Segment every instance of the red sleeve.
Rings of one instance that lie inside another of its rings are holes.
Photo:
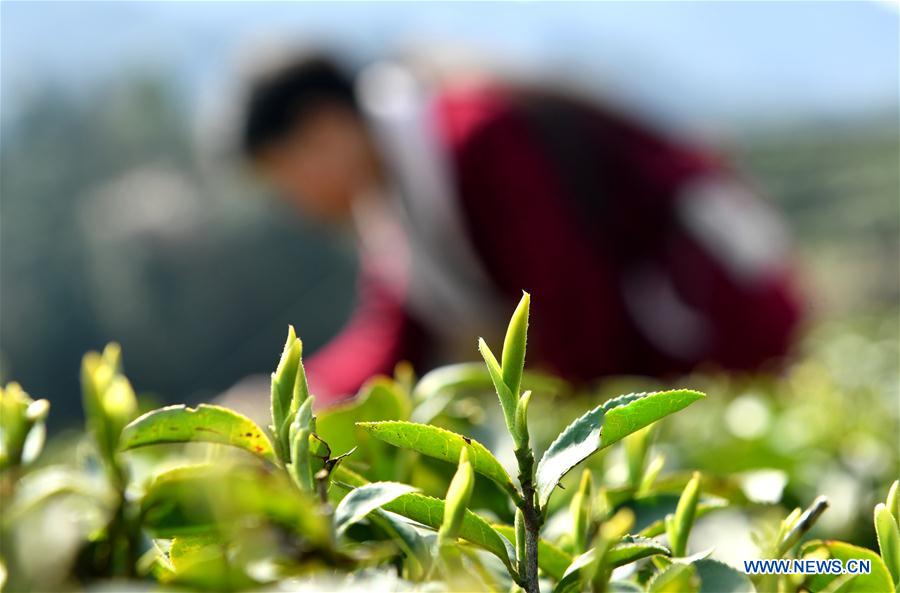
[[[306,365],[312,393],[316,396],[318,404],[326,406],[337,403],[354,395],[364,382],[377,375],[390,375],[397,363],[403,360],[415,361],[421,341],[421,328],[406,312],[402,298],[373,275],[365,271],[360,274],[358,304],[350,320],[339,334],[310,358]]]

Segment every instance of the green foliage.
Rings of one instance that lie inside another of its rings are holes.
[[[893,513],[889,506],[880,502],[875,508],[874,519],[875,529],[881,557],[891,574],[895,587],[900,585],[900,525],[897,515]],[[887,498],[888,504],[896,504],[897,480],[892,485]]]
[[[665,522],[667,536],[674,556],[686,556],[688,537],[693,526],[696,515],[700,491],[700,473],[695,473],[683,492],[673,515],[667,515]]]
[[[91,352],[85,355],[82,363],[81,376],[83,403],[88,430],[92,435],[101,457],[111,471],[119,471],[116,455],[118,451],[120,434],[125,426],[137,415],[137,401],[130,383],[122,373],[121,366],[121,350],[117,344],[112,343],[107,345],[102,354]]]
[[[120,446],[123,451],[145,446],[169,443],[202,442],[224,444],[239,448],[270,461],[275,462],[275,454],[271,443],[261,428],[248,418],[227,408],[208,404],[202,404],[196,408],[190,408],[183,405],[169,406],[146,413],[129,424],[121,431]]]
[[[462,451],[469,449],[470,453],[470,462],[474,470],[492,480],[508,492],[515,493],[515,488],[509,475],[497,459],[481,444],[474,440],[434,426],[398,421],[383,421],[379,422],[357,424],[375,438],[387,443],[452,463],[459,459]]]
[[[839,575],[823,574],[811,576],[808,580],[809,589],[815,593],[822,591],[839,591],[843,593],[884,592],[890,593],[894,591],[894,585],[890,574],[883,560],[874,551],[842,542],[814,540],[803,545],[800,551],[800,557],[823,560],[828,559],[838,559],[844,562],[853,559],[868,560],[871,564],[871,572],[867,574],[847,574]]]
[[[684,471],[667,472],[651,438],[658,421],[705,397],[693,390],[651,391],[596,402],[561,432],[546,410],[571,406],[545,389],[564,384],[523,371],[530,301],[526,293],[511,319],[500,364],[482,341],[485,366],[478,373],[470,366],[439,370],[416,382],[410,372],[369,382],[354,401],[327,411],[316,411],[303,368],[301,343],[291,328],[272,378],[271,422],[268,433],[246,417],[219,405],[169,406],[136,417],[137,400],[122,370],[117,346],[86,356],[82,371],[86,417],[91,439],[86,461],[28,469],[25,443],[47,411],[13,384],[3,390],[3,493],[13,500],[0,528],[4,552],[30,532],[32,521],[59,505],[77,504],[94,517],[59,564],[64,570],[54,577],[29,568],[20,555],[4,557],[10,591],[46,589],[113,579],[154,579],[166,587],[224,591],[303,586],[314,589],[387,588],[405,590],[510,591],[570,593],[601,591],[794,592],[894,590],[898,565],[897,484],[875,509],[874,524],[881,553],[835,540],[803,541],[829,506],[823,497],[789,514],[758,537],[762,557],[861,558],[873,561],[871,575],[764,576],[751,578],[706,553],[687,557],[687,543],[695,524],[719,508],[752,509],[728,477]],[[513,451],[501,451],[491,426],[480,432],[470,413],[456,414],[473,392],[496,391]],[[624,440],[622,455],[592,455]],[[565,475],[584,462],[577,484]],[[535,406],[542,410],[542,422],[528,423]],[[515,480],[507,466],[514,458],[518,470]],[[534,451],[544,448],[539,463]]]
[[[21,464],[27,465],[38,456],[43,445],[44,433],[44,420],[49,411],[49,401],[42,399],[34,401],[17,383],[10,383],[4,388],[0,387],[0,471]]]
[[[543,507],[548,501],[550,496],[562,477],[575,466],[594,453],[616,442],[631,433],[641,429],[666,416],[682,409],[704,396],[700,392],[686,390],[664,392],[629,394],[609,401],[584,414],[564,429],[546,451],[538,464],[536,475],[539,504]]]
[[[334,513],[334,522],[337,535],[343,534],[350,525],[359,521],[377,509],[405,494],[415,491],[413,487],[403,484],[387,482],[376,482],[355,488],[341,500]]]

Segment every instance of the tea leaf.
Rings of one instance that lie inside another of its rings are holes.
[[[499,399],[504,418],[508,431],[513,434],[515,423],[515,412],[518,400],[504,381],[502,369],[496,358],[484,340],[479,338],[479,350],[485,362]]]
[[[756,589],[747,575],[722,562],[707,558],[692,562],[700,579],[700,593],[755,593]]]
[[[445,497],[445,514],[438,534],[439,542],[443,543],[449,540],[455,540],[469,503],[474,485],[474,472],[468,456],[468,448],[463,447],[460,453],[458,468],[451,481]]]
[[[469,460],[474,470],[497,483],[512,496],[517,498],[519,495],[509,475],[496,458],[481,444],[474,440],[435,426],[398,421],[356,423],[374,437],[392,445],[410,450],[455,464],[458,460],[462,449],[469,448]]]
[[[276,459],[272,444],[261,428],[248,418],[227,408],[206,404],[202,404],[196,408],[190,408],[183,405],[168,406],[147,413],[134,420],[121,431],[120,448],[124,450],[165,443],[190,442],[206,442],[230,445],[250,452],[274,463]]]
[[[530,295],[523,291],[523,295],[512,316],[504,340],[501,365],[503,380],[512,395],[517,398],[520,391],[521,381],[525,361],[528,323],[530,304]]]
[[[626,535],[620,541],[613,545],[607,553],[607,562],[614,567],[625,565],[650,556],[659,555],[669,556],[671,553],[669,549],[655,540],[637,535]]]
[[[13,465],[30,463],[41,451],[45,432],[44,420],[49,410],[49,403],[46,399],[33,400],[17,383],[11,382],[4,388],[0,386],[0,470]]]
[[[698,580],[695,569],[692,564],[673,563],[656,575],[654,579],[649,582],[648,593],[688,593],[698,590]]]
[[[685,390],[632,394],[613,399],[584,414],[566,427],[549,447],[538,464],[536,473],[537,491],[540,507],[544,506],[561,478],[576,465],[595,452],[656,421],[689,405],[704,396],[700,392]]]
[[[334,513],[334,523],[336,532],[339,536],[351,525],[364,518],[370,513],[402,495],[415,491],[414,487],[394,482],[374,482],[354,489],[341,500]]]
[[[673,390],[666,391],[627,395],[616,398],[604,404],[606,411],[602,433],[602,448],[606,447],[668,415],[678,412],[696,401],[705,397],[703,393],[691,390]]]
[[[498,557],[508,569],[512,568],[511,560],[515,555],[512,545],[483,519],[471,511],[467,509],[459,530],[458,537],[482,548]],[[417,493],[407,493],[382,506],[383,510],[398,514],[436,530],[442,525],[445,506],[444,501]],[[367,483],[365,479],[339,464],[334,470],[332,475],[337,484],[344,483],[359,487]]]
[[[679,500],[675,513],[666,517],[665,521],[667,536],[671,546],[673,555],[681,557],[686,554],[688,538],[696,516],[700,490],[700,474],[696,471],[692,478],[686,486]]]
[[[870,550],[839,541],[830,541],[814,540],[802,545],[798,556],[802,558],[812,557],[818,559],[832,558],[841,560],[846,567],[847,560],[854,559],[870,560],[871,566],[871,572],[867,574],[846,575],[850,578],[842,583],[840,588],[841,592],[858,593],[880,591],[888,592],[895,591],[891,576],[885,564],[878,554]],[[819,574],[810,576],[808,588],[813,591],[819,591],[829,586],[835,579],[837,575]]]
[[[627,535],[609,549],[605,556],[605,562],[612,567],[622,566],[655,555],[670,555],[669,549],[654,540],[637,536]],[[596,556],[596,548],[592,548],[586,552],[574,558],[559,579],[559,583],[554,589],[554,593],[569,593],[580,590],[581,583],[585,578],[582,574],[582,569],[591,566]]]
[[[879,503],[874,509],[874,522],[881,556],[891,574],[895,584],[900,584],[900,530],[893,515],[883,503]]]
[[[131,385],[121,372],[121,350],[117,343],[109,343],[102,353],[90,352],[83,357],[81,369],[82,400],[88,428],[108,468],[119,476],[120,472],[115,459],[115,454],[118,449],[120,434],[124,426],[137,416],[137,402]]]
[[[895,480],[891,485],[885,501],[885,504],[889,512],[893,515],[895,521],[900,527],[900,480]]]

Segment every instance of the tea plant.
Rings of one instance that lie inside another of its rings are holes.
[[[762,559],[869,559],[870,574],[750,576],[713,558],[691,535],[698,518],[743,501],[710,475],[663,474],[665,459],[654,451],[655,423],[705,397],[689,389],[628,394],[600,403],[576,418],[541,448],[531,430],[555,425],[554,419],[529,421],[531,399],[567,388],[560,380],[524,370],[530,299],[525,293],[510,321],[499,361],[484,339],[477,344],[485,365],[456,365],[439,369],[416,381],[408,368],[399,368],[397,377],[372,380],[354,401],[330,410],[315,411],[302,360],[302,344],[291,327],[271,382],[270,423],[266,429],[233,410],[216,405],[168,406],[138,416],[138,400],[122,371],[118,346],[85,356],[82,371],[83,398],[90,447],[65,464],[28,469],[39,453],[47,403],[33,400],[13,383],[0,393],[4,509],[2,527],[3,578],[11,591],[95,583],[113,578],[155,580],[166,585],[201,590],[255,590],[270,586],[285,590],[396,590],[511,591],[569,593],[585,591],[895,591],[900,577],[900,497],[896,481],[873,515],[880,553],[841,542],[803,539],[829,505],[822,497],[805,510],[795,509],[775,528],[757,535]],[[28,565],[36,551],[29,539],[42,516],[52,516],[54,502],[74,499],[91,511],[92,520],[55,580]],[[473,437],[490,409],[466,395],[487,388],[495,392],[506,437],[481,429],[483,443]],[[602,479],[605,451],[621,440],[626,479],[623,485],[609,485]],[[577,481],[566,476],[578,465],[584,466]]]

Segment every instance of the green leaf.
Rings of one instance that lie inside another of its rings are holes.
[[[691,564],[673,563],[656,575],[650,582],[648,588],[648,593],[690,593],[698,590],[699,586],[698,579],[695,568]]]
[[[180,405],[167,406],[147,413],[137,418],[125,427],[121,433],[120,448],[124,450],[157,444],[187,442],[206,442],[230,445],[250,452],[272,462],[277,460],[271,443],[261,428],[248,418],[227,408],[206,404],[202,404],[195,409]]]
[[[900,480],[895,480],[891,485],[887,496],[885,502],[886,507],[893,516],[899,527],[900,525]]]
[[[702,392],[690,390],[673,390],[666,391],[627,395],[616,398],[603,405],[606,411],[602,433],[602,448],[606,447],[668,415],[678,412],[696,401],[706,396]]]
[[[871,564],[871,570],[870,574],[841,575],[840,591],[846,593],[860,593],[883,592],[890,593],[895,590],[891,575],[881,557],[873,551],[843,542],[814,540],[804,544],[801,548],[799,556],[803,558],[828,559],[832,558],[841,560],[845,566],[847,561],[851,559],[858,559],[869,560]],[[827,588],[835,581],[837,575],[819,574],[810,576],[808,583],[811,591],[817,592]]]
[[[82,399],[88,430],[91,434],[106,465],[117,476],[121,476],[121,471],[116,462],[115,455],[118,449],[120,434],[124,426],[137,415],[137,403],[133,389],[125,376],[121,374],[121,349],[116,343],[109,343],[102,353],[90,352],[83,357],[81,371]]]
[[[692,478],[686,486],[680,497],[674,514],[667,516],[665,520],[668,539],[672,548],[673,555],[680,557],[685,555],[689,536],[695,520],[700,491],[700,472],[695,472]]]
[[[439,541],[442,545],[451,540],[455,540],[462,522],[472,494],[475,478],[473,469],[468,454],[468,448],[464,447],[460,452],[459,463],[445,496],[445,512],[443,521],[438,534]]]
[[[528,323],[530,304],[530,295],[523,291],[523,295],[512,316],[506,333],[502,353],[502,374],[503,380],[512,395],[517,399],[520,392],[522,374],[525,361]]]
[[[19,464],[26,465],[35,459],[42,449],[45,432],[44,420],[49,410],[49,403],[46,399],[33,400],[21,387],[18,383],[11,382],[4,388],[0,386],[0,470]]]
[[[159,474],[148,487],[140,503],[140,511],[143,527],[155,537],[162,538],[220,533],[225,534],[253,519],[264,519],[292,528],[309,540],[322,544],[328,540],[329,527],[312,498],[305,495],[291,485],[283,472],[268,472],[261,466],[218,464],[204,464],[176,468]]]
[[[334,513],[334,523],[336,532],[339,536],[351,525],[359,521],[372,512],[402,495],[415,491],[414,487],[394,482],[374,482],[354,489],[341,500]]]
[[[385,531],[400,548],[409,561],[410,579],[415,580],[423,578],[431,564],[432,556],[431,552],[437,539],[436,534],[414,526],[405,517],[379,509],[369,516],[371,521]]]
[[[538,545],[538,555],[539,567],[542,571],[555,580],[559,580],[563,575],[573,560],[571,555],[544,539],[540,539]],[[515,527],[507,525],[493,524],[492,528],[510,542],[514,542],[516,538]]]
[[[894,516],[882,502],[875,507],[874,514],[874,523],[881,556],[891,575],[895,585],[900,584],[900,529]]]
[[[474,440],[435,426],[399,421],[383,421],[381,422],[365,422],[356,424],[375,438],[395,446],[415,451],[427,456],[432,457],[456,464],[463,448],[468,448],[470,462],[474,470],[495,482],[515,498],[520,497],[509,475],[496,458],[481,444]]]
[[[636,535],[626,535],[620,541],[613,545],[607,553],[607,561],[611,566],[616,567],[625,565],[650,556],[659,555],[669,556],[671,553],[667,547],[652,539]]]
[[[755,593],[756,589],[747,575],[724,563],[713,559],[705,558],[692,563],[700,579],[700,593]]]
[[[458,537],[489,551],[500,559],[508,569],[512,568],[511,560],[515,555],[512,545],[483,519],[471,511],[467,510],[459,530]],[[435,530],[439,529],[442,524],[445,504],[442,500],[416,493],[408,493],[400,496],[382,507],[384,510],[398,514]],[[358,487],[367,483],[365,479],[339,464],[332,472],[333,480],[339,484],[343,483]]]
[[[612,567],[622,566],[655,555],[670,555],[668,548],[651,539],[630,535],[626,535],[608,550],[605,557],[605,562]],[[573,559],[559,579],[559,583],[554,589],[554,593],[569,593],[581,590],[580,586],[585,577],[581,574],[583,569],[592,565],[596,555],[596,547],[591,549]]]
[[[515,425],[515,413],[518,400],[504,381],[502,369],[496,358],[484,340],[479,337],[479,350],[485,362],[500,402],[507,428],[511,435],[513,434]]]
[[[307,492],[312,492],[315,486],[314,476],[316,471],[310,449],[310,441],[315,428],[315,418],[312,413],[312,408],[314,404],[314,397],[309,396],[301,405],[295,414],[288,433],[290,445],[289,462],[285,466],[297,486]]]
[[[685,390],[669,391],[626,395],[609,401],[584,414],[566,427],[549,447],[538,464],[536,474],[537,492],[540,507],[544,507],[560,479],[576,465],[595,452],[612,444],[632,433],[668,415],[684,408],[704,396],[700,392]]]

